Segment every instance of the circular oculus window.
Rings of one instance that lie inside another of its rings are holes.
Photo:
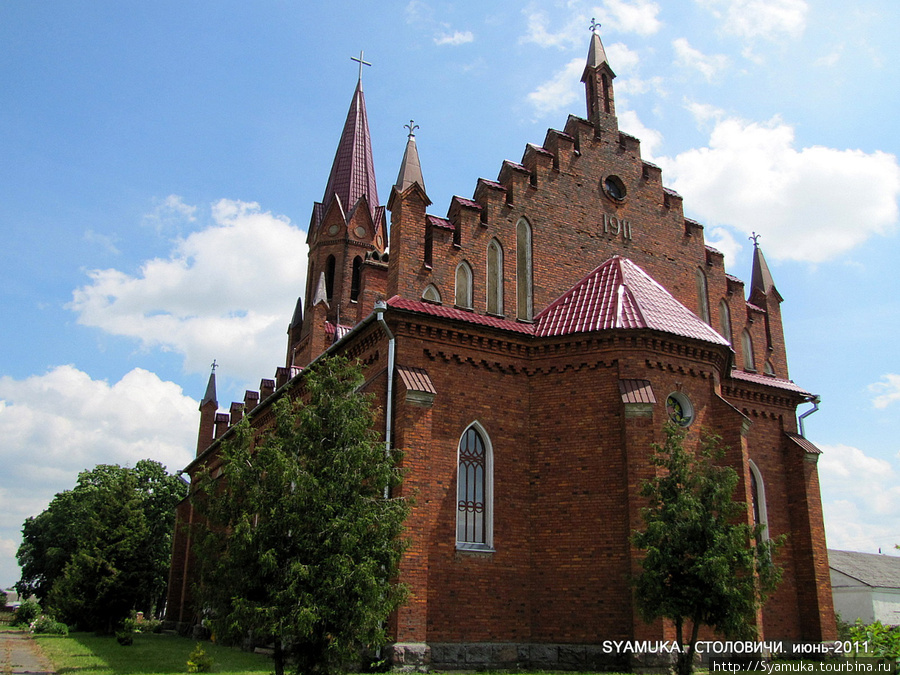
[[[618,176],[610,175],[602,182],[603,190],[605,194],[616,202],[620,202],[625,199],[627,192],[625,184]]]
[[[666,404],[666,410],[669,417],[672,421],[680,426],[686,427],[690,425],[694,418],[694,409],[688,397],[679,392],[674,392],[667,397]]]
[[[341,227],[337,224],[332,224],[328,229],[328,234],[334,236],[332,235],[336,235],[339,231]]]
[[[365,237],[367,232],[365,228],[362,226],[357,226],[354,231],[357,237]]]

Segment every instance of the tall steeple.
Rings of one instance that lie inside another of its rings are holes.
[[[347,213],[353,210],[360,198],[365,195],[369,210],[374,219],[375,211],[379,204],[369,128],[361,77],[363,65],[371,65],[362,60],[362,52],[358,59],[354,57],[360,64],[360,75],[345,122],[341,138],[334,159],[322,203],[326,211],[335,196],[339,197],[343,210]]]
[[[601,25],[592,19],[591,29],[592,35],[585,67],[581,80],[585,85],[588,119],[599,131],[606,130],[618,131],[617,120],[615,114],[614,94],[612,80],[616,77],[609,64],[606,54],[599,35],[597,31]]]

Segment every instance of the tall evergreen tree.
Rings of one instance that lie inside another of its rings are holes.
[[[645,482],[640,493],[649,503],[642,511],[645,529],[632,535],[635,546],[645,551],[641,573],[635,580],[637,606],[643,618],[649,622],[662,618],[671,620],[675,627],[678,644],[687,648],[677,656],[678,675],[691,675],[700,625],[707,625],[728,638],[753,637],[757,611],[780,580],[782,570],[773,562],[773,555],[784,539],[766,539],[763,525],[749,526],[746,503],[732,500],[740,478],[735,470],[715,463],[724,453],[717,436],[703,435],[698,453],[691,453],[684,448],[685,429],[668,422],[665,428],[665,441],[662,446],[654,444],[653,464],[660,468],[656,477]],[[692,629],[686,642],[684,630],[689,624]]]
[[[200,533],[197,551],[202,566],[200,596],[218,638],[238,641],[249,636],[274,643],[276,672],[281,675],[287,662],[295,664],[298,673],[331,672],[351,662],[363,650],[385,643],[385,619],[403,598],[403,589],[395,583],[403,544],[400,537],[408,509],[405,500],[385,497],[385,492],[400,482],[395,456],[388,455],[373,430],[374,414],[368,397],[358,391],[363,381],[360,368],[339,357],[322,358],[304,373],[305,395],[294,401],[285,396],[275,404],[274,426],[260,431],[242,422],[232,440],[223,444],[221,482],[207,473],[193,501],[208,523]]]

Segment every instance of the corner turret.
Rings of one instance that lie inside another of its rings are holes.
[[[614,93],[612,81],[616,76],[610,66],[602,43],[597,31],[601,25],[592,20],[592,35],[587,59],[581,80],[585,85],[588,119],[598,133],[605,132],[618,132],[618,126],[615,110]]]
[[[414,134],[418,127],[412,120],[405,127],[410,130],[397,179],[388,202],[388,208],[391,212],[391,238],[392,244],[388,266],[387,287],[387,296],[418,297],[424,272],[431,264],[428,248],[430,243],[425,209],[432,203],[426,192]]]
[[[200,421],[198,434],[197,451],[197,457],[208,447],[215,437],[215,424],[218,407],[216,388],[216,382],[215,369],[218,367],[215,359],[211,366],[211,370],[205,394],[199,405],[200,414]]]

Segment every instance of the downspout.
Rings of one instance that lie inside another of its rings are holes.
[[[375,303],[374,311],[388,338],[387,390],[387,396],[385,412],[385,453],[386,457],[390,457],[391,445],[392,421],[392,408],[393,382],[395,354],[395,337],[384,320],[383,315],[387,308],[386,303],[380,300]],[[385,485],[384,492],[385,499],[389,497],[389,487]]]
[[[812,403],[814,407],[799,416],[798,420],[799,424],[800,436],[805,438],[804,428],[803,423],[804,418],[818,411],[819,407],[820,400],[821,400],[819,396],[812,396],[806,402]]]

